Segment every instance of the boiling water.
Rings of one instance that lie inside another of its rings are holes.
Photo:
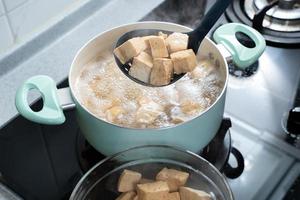
[[[137,161],[131,162],[121,166],[105,176],[98,179],[98,181],[87,191],[82,199],[87,200],[103,199],[108,200],[112,200],[117,198],[120,194],[117,190],[118,180],[120,175],[124,169],[134,170],[141,173],[143,177],[148,179],[155,180],[155,177],[158,172],[165,167],[175,169],[182,171],[188,172],[190,175],[187,182],[185,186],[205,191],[212,196],[211,200],[224,200],[225,198],[219,188],[206,176],[200,171],[192,168],[184,164],[169,160],[163,159],[148,159],[150,160]]]
[[[171,126],[191,119],[198,115],[213,103],[220,94],[224,85],[224,81],[212,61],[208,59],[201,59],[194,71],[185,75],[184,77],[175,83],[164,87],[147,87],[134,82],[122,73],[115,63],[114,59],[111,52],[105,52],[96,59],[86,64],[76,80],[75,87],[75,92],[82,104],[91,112],[100,118],[111,123],[125,127],[138,128],[154,128]]]

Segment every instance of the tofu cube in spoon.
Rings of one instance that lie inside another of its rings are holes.
[[[169,84],[171,80],[173,73],[173,64],[171,60],[172,59],[162,58],[155,58],[153,62],[153,66],[150,78],[150,83],[151,85],[160,86]]]
[[[169,35],[161,31],[159,31],[158,36],[160,36],[164,38],[165,40],[168,36]]]
[[[135,200],[139,200],[138,195],[137,195],[132,199]]]
[[[180,200],[180,197],[179,192],[172,192],[174,193],[169,193],[166,199],[167,200]]]
[[[170,56],[172,61],[173,61],[174,67],[174,73],[177,74],[185,73],[193,71],[194,69],[197,65],[196,57],[192,49],[188,49],[188,50],[179,51],[171,54]]]
[[[151,47],[150,46],[149,39],[157,37],[158,36],[152,35],[148,35],[150,36],[145,36],[141,38],[144,40],[144,41],[146,45],[146,49],[145,50],[146,52],[150,51],[151,53]]]
[[[113,51],[115,55],[120,61],[123,65],[124,64],[134,57],[138,55],[141,52],[146,49],[146,44],[144,40],[140,37],[136,37],[131,39],[130,39],[118,47]]]
[[[172,53],[183,50],[186,50],[188,45],[188,35],[186,34],[175,32],[171,34],[166,38],[166,42],[169,52]]]
[[[153,64],[152,57],[148,54],[144,52],[142,52],[136,57],[134,57],[132,65],[130,68],[129,73],[129,75],[137,79],[146,83],[150,83],[149,82],[151,71]]]
[[[149,42],[151,49],[151,53],[153,58],[167,58],[169,55],[164,38],[160,36],[157,36],[149,38]]]

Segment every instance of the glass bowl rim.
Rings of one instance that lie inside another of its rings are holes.
[[[199,160],[210,167],[217,175],[225,185],[225,187],[228,192],[230,196],[230,199],[234,199],[232,191],[226,179],[225,178],[217,168],[205,159],[202,157],[191,151],[183,149],[179,147],[176,147],[168,145],[143,145],[141,146],[137,146],[126,149],[120,152],[116,153],[101,160],[85,173],[80,179],[74,188],[71,194],[69,200],[73,200],[79,188],[88,176],[97,168],[102,164],[120,155],[129,151],[133,151],[137,149],[150,148],[150,147],[159,148],[164,148],[174,150],[183,153],[187,154]]]

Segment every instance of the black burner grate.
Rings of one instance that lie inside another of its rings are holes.
[[[247,66],[244,70],[237,67],[232,63],[228,64],[229,73],[234,76],[237,77],[249,77],[253,75],[257,72],[259,64],[259,63],[257,60],[256,62],[248,67]]]
[[[290,48],[299,48],[300,46],[300,31],[289,32],[285,32],[277,31],[266,28],[262,28],[260,31],[263,35],[266,40],[268,45],[279,47]],[[245,0],[234,0],[232,4],[227,9],[225,14],[227,19],[231,22],[237,22],[245,24],[250,26],[254,26],[252,21],[247,15],[244,10]],[[254,24],[255,27],[258,24]]]

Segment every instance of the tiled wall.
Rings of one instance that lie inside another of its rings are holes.
[[[88,0],[0,0],[0,55],[10,48],[15,47],[13,46],[24,41],[34,34],[46,27],[52,21],[58,16],[62,16],[63,12],[77,3],[82,2]]]

